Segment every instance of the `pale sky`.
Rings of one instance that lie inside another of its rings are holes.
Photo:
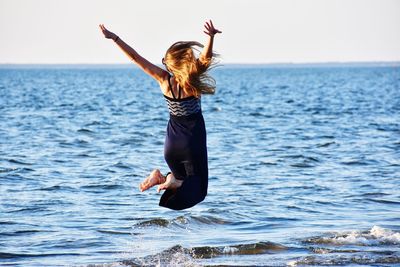
[[[129,59],[120,51],[112,41],[104,39],[97,25],[102,23],[134,48],[143,56],[158,65],[167,48],[177,40],[194,40],[205,42],[206,36],[203,32],[203,25],[206,19],[212,19],[216,28],[224,32],[215,37],[215,50],[222,55],[222,63],[288,63],[374,61],[400,61],[400,0],[205,0],[201,1],[181,0],[10,0],[0,0],[0,63],[129,63]]]

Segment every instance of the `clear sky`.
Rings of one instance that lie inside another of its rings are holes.
[[[169,45],[178,40],[197,40],[203,42],[207,39],[203,31],[204,20],[211,18],[217,28],[224,32],[216,36],[215,49],[223,56],[222,63],[252,63],[372,61],[400,61],[400,0],[205,0],[201,1],[181,0],[12,0],[0,0],[0,63],[129,63],[129,59],[110,41],[104,39],[98,27],[98,23],[103,23],[144,56],[154,63],[159,63]]]

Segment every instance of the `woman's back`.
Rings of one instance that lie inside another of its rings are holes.
[[[182,96],[182,92],[184,92],[177,82],[175,88],[172,87],[171,79],[168,79],[169,85],[169,91],[172,96],[163,95],[167,103],[170,115],[175,116],[189,116],[201,112],[201,104],[200,97],[196,97],[193,95],[186,96]]]

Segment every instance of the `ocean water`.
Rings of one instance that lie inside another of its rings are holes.
[[[137,185],[154,167],[168,172],[163,156],[163,146],[168,114],[166,105],[157,84],[139,70],[130,66],[111,67],[101,66],[3,66],[0,70],[0,266],[400,266],[400,66],[395,64],[339,65],[223,66],[212,71],[218,85],[217,95],[202,97],[202,108],[206,123],[209,160],[209,193],[204,202],[189,210],[178,212],[158,207],[159,196],[154,189],[141,193]]]

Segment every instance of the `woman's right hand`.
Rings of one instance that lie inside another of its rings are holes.
[[[100,24],[99,26],[101,30],[105,37],[105,38],[115,40],[117,37],[117,35],[110,31],[105,28],[104,24]]]

